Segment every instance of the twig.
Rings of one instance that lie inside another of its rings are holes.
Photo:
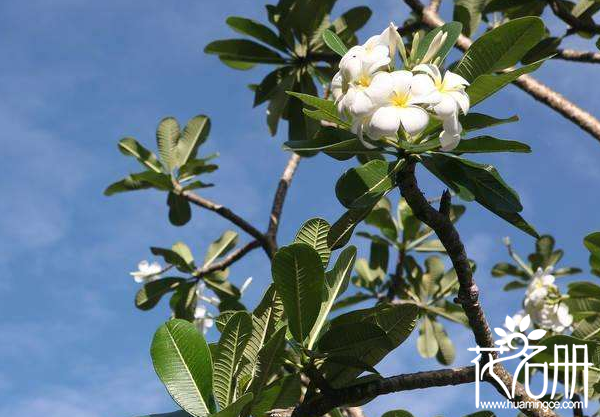
[[[398,375],[338,389],[334,389],[327,394],[315,397],[311,400],[300,405],[292,412],[292,417],[318,417],[337,407],[343,406],[344,404],[360,402],[377,396],[395,392],[405,391],[431,387],[455,385],[475,382],[475,367],[470,366],[465,368],[445,369]]]
[[[598,140],[600,140],[600,121],[595,117],[566,98],[529,75],[523,75],[512,82],[535,99],[546,105],[574,123]],[[445,23],[436,12],[433,12],[427,8],[418,0],[405,0],[405,3],[416,13],[420,15],[424,24],[432,28],[441,26]],[[461,34],[457,41],[457,47],[465,52],[472,44],[472,40]]]
[[[265,237],[269,242],[269,244],[273,253],[276,251],[277,247],[276,237],[282,213],[284,202],[294,174],[298,166],[301,157],[296,154],[292,154],[279,181],[279,183],[274,198],[270,216],[268,229]]]
[[[570,49],[558,49],[553,59],[557,59],[576,62],[589,63],[600,63],[600,53],[591,51],[581,51]]]
[[[236,250],[231,253],[221,261],[216,263],[212,263],[205,267],[199,268],[193,273],[195,278],[199,278],[217,271],[220,271],[225,269],[240,259],[252,250],[261,246],[260,242],[255,240],[250,242],[244,246]]]
[[[590,23],[582,20],[571,14],[571,12],[563,7],[563,6],[559,1],[555,0],[547,0],[554,14],[560,19],[569,25],[574,29],[585,32],[596,34],[600,33],[600,26],[594,23]]]
[[[247,221],[235,213],[230,209],[222,205],[215,203],[196,194],[188,190],[181,190],[180,195],[185,198],[191,203],[217,213],[222,217],[228,220],[239,227],[257,240],[268,254],[271,254],[272,250],[270,240],[262,233]]]
[[[464,246],[454,225],[447,214],[433,208],[428,202],[419,188],[415,175],[415,161],[410,161],[403,170],[398,173],[397,180],[400,191],[416,217],[431,228],[436,234],[446,250],[456,272],[459,283],[459,289],[456,301],[461,304],[466,315],[478,346],[483,347],[494,347],[493,336],[483,310],[479,302],[479,290],[473,278],[472,272]],[[516,404],[523,402],[531,407],[527,409],[522,409],[523,413],[531,417],[556,416],[551,410],[540,407],[530,406],[538,401],[528,396],[525,390],[520,384],[516,384],[515,397],[510,399]],[[507,387],[512,386],[513,377],[502,365],[498,364],[493,367],[497,379],[487,376],[486,381],[490,382],[503,396],[502,384]],[[450,194],[446,192],[441,202],[442,208],[449,205]]]

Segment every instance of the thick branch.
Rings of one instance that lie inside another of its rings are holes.
[[[459,288],[457,300],[463,307],[478,346],[490,348],[494,346],[493,336],[483,310],[479,302],[479,290],[473,278],[471,268],[467,258],[464,246],[457,231],[445,210],[438,211],[430,205],[418,187],[417,181],[414,174],[415,162],[409,162],[404,170],[398,173],[398,183],[401,193],[417,218],[430,227],[436,234],[442,243],[455,269],[459,283]],[[498,364],[494,366],[494,373],[506,387],[512,387],[513,377],[502,365]],[[531,404],[537,401],[529,397],[521,385],[517,384],[515,397],[511,399],[514,403],[523,402]],[[545,410],[540,406],[527,409],[522,409],[523,413],[533,417],[556,416],[551,410]],[[501,384],[487,374],[486,380],[494,385],[500,394],[504,395]],[[441,208],[449,205],[450,194],[445,192],[440,203]]]
[[[197,269],[194,273],[194,276],[198,278],[215,272],[220,271],[225,269],[243,257],[249,252],[256,248],[260,247],[262,245],[256,240],[250,242],[244,246],[232,252],[220,262],[212,263],[205,267]]]
[[[598,140],[600,140],[600,121],[595,117],[566,98],[529,75],[523,75],[516,79],[513,83],[537,100],[546,105],[574,123]],[[419,0],[405,0],[405,3],[415,12],[420,15],[424,24],[432,28],[440,26],[445,23],[438,14],[430,9],[425,7]],[[465,52],[473,42],[464,35],[460,35],[457,42],[457,47]]]
[[[302,404],[294,410],[291,417],[318,417],[325,414],[335,408],[351,403],[355,403],[371,399],[377,396],[397,392],[439,386],[458,385],[475,381],[475,366],[461,368],[445,369],[398,375],[344,388],[335,389],[326,395],[317,396],[311,401]]]
[[[196,194],[190,191],[185,190],[181,191],[181,195],[191,203],[217,213],[222,217],[228,220],[239,227],[258,241],[268,254],[270,254],[272,250],[270,240],[262,233],[247,221],[235,213],[230,209],[222,205],[215,203]]]
[[[591,51],[581,51],[570,49],[559,49],[553,59],[558,59],[562,60],[578,62],[587,63],[600,63],[600,53]]]
[[[574,29],[585,32],[596,34],[600,33],[600,25],[584,21],[573,15],[560,2],[556,0],[547,0],[554,14],[560,19],[569,25]]]
[[[275,194],[271,211],[268,229],[266,235],[273,252],[277,249],[276,237],[285,200],[289,188],[294,174],[300,161],[300,156],[296,154],[292,154],[281,177]]]

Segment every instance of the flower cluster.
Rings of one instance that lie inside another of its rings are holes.
[[[524,306],[525,312],[531,316],[533,322],[541,328],[547,329],[557,333],[561,333],[568,329],[573,323],[573,318],[567,305],[561,301],[561,295],[558,288],[554,283],[556,278],[552,274],[552,267],[544,269],[538,268],[531,280],[528,286],[524,302]]]
[[[366,147],[372,148],[376,147],[367,140],[376,141],[386,137],[396,138],[399,133],[403,139],[411,141],[417,139],[427,126],[432,115],[443,122],[443,130],[439,137],[443,151],[450,151],[458,145],[462,128],[458,119],[460,113],[466,114],[469,109],[470,101],[465,89],[469,84],[465,79],[457,74],[447,71],[443,74],[438,66],[431,62],[445,42],[447,34],[441,31],[435,36],[422,59],[408,70],[404,45],[395,25],[391,25],[380,34],[369,38],[365,44],[352,47],[342,58],[339,65],[340,69],[332,81],[332,94],[340,114],[351,123],[353,132],[358,136]],[[394,70],[396,51],[400,51],[406,68],[401,70]]]

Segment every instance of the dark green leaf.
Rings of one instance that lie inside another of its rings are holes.
[[[227,18],[226,23],[237,32],[246,35],[253,37],[281,51],[285,52],[287,48],[285,44],[271,29],[256,21],[247,18],[231,16]]]
[[[488,136],[479,136],[471,139],[462,140],[456,148],[451,152],[456,154],[467,153],[479,153],[506,152],[531,153],[531,148],[527,145],[517,141],[503,140]]]
[[[152,359],[156,372],[172,397],[184,410],[196,417],[203,417],[216,411],[212,389],[212,363],[209,348],[203,336],[199,334],[194,325],[184,320],[171,320],[160,327],[154,336],[151,348]]]
[[[359,167],[346,171],[338,181],[336,185],[336,195],[341,203],[346,207],[352,209],[372,206],[378,202],[384,194],[395,187],[395,179],[397,173],[404,163],[404,160],[393,162],[388,162],[379,160],[375,160]]]
[[[257,43],[246,39],[229,39],[225,40],[220,40],[212,42],[206,46],[204,52],[208,54],[217,54],[222,58],[235,61],[257,63],[281,64],[285,63],[285,59],[276,52]]]
[[[209,245],[206,255],[205,255],[203,267],[205,267],[209,265],[217,259],[225,255],[234,248],[238,241],[239,237],[238,233],[230,230],[223,233],[218,239]]]
[[[327,241],[330,248],[333,250],[340,248],[347,244],[350,239],[355,228],[362,220],[366,218],[373,208],[374,207],[364,207],[366,208],[352,209],[347,211],[332,225],[328,235]]]
[[[238,398],[232,403],[218,412],[210,415],[212,417],[239,417],[246,406],[253,400],[254,396],[252,393],[247,393],[242,396]]]
[[[171,223],[176,226],[182,226],[188,223],[191,219],[191,210],[190,203],[183,197],[174,193],[168,193],[167,203],[169,207],[169,219]]]
[[[543,21],[536,17],[526,17],[512,20],[484,34],[474,42],[454,69],[454,72],[464,77],[468,81],[473,82],[478,76],[491,73],[509,68],[517,64],[524,55],[544,37],[545,31]]]
[[[175,290],[186,279],[180,278],[165,278],[147,283],[137,292],[135,299],[135,306],[141,310],[150,310],[159,302],[163,295]]]
[[[272,262],[272,274],[276,289],[283,302],[285,312],[288,318],[288,324],[291,332],[297,342],[302,343],[310,334],[319,313],[325,290],[325,278],[321,258],[315,249],[305,243],[295,243],[277,250]]]

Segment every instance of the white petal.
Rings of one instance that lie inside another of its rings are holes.
[[[457,114],[458,110],[457,104],[453,97],[446,93],[441,94],[441,99],[439,103],[435,105],[433,109],[437,115],[443,118],[447,118],[453,116]]]
[[[364,44],[363,47],[366,48],[373,48],[379,44],[380,44],[380,36],[382,35],[373,35],[375,36],[371,36]]]
[[[364,125],[368,122],[364,119],[358,119],[353,122],[352,128],[351,126],[351,131],[356,134],[361,143],[365,148],[370,149],[374,149],[378,146],[376,146],[370,143],[365,139],[364,134]]]
[[[352,102],[348,108],[353,117],[362,117],[364,116],[373,110],[373,103],[367,94],[363,91],[358,91],[355,96]]]
[[[401,119],[401,113],[399,108],[392,106],[385,106],[387,107],[382,107],[376,110],[372,116],[368,126],[368,132],[371,137],[376,138],[384,136],[395,136],[400,127]]]
[[[373,74],[374,73],[391,62],[391,60],[386,52],[386,57],[379,54],[372,56],[370,60],[364,62],[364,71],[369,74]]]
[[[431,76],[435,83],[437,84],[441,83],[442,79],[440,71],[438,67],[432,64],[419,64],[413,68],[414,73],[415,72],[423,72]]]
[[[432,93],[436,90],[434,83],[431,77],[426,74],[420,73],[413,76],[412,78],[411,85],[411,91],[413,95],[418,96],[423,96],[428,95]]]
[[[393,79],[390,73],[384,72],[378,72],[373,78],[370,85],[366,91],[367,94],[375,105],[381,105],[388,102],[394,91],[393,88]]]
[[[138,270],[141,271],[145,271],[149,266],[149,262],[146,260],[142,260],[142,261],[138,263]]]
[[[392,78],[393,86],[394,91],[399,95],[404,95],[410,92],[413,75],[410,71],[400,70],[399,71],[395,71],[390,74]]]
[[[444,76],[444,84],[446,88],[453,89],[469,85],[469,82],[461,76],[450,71],[446,71],[445,75]]]
[[[515,323],[512,317],[510,316],[506,316],[505,321],[505,326],[509,331],[514,332],[515,330]]]
[[[521,333],[524,333],[529,327],[531,323],[531,320],[529,315],[526,315],[526,316],[522,318],[519,324],[519,329]]]
[[[448,93],[456,102],[459,106],[463,113],[463,114],[467,114],[469,110],[470,106],[470,100],[468,94],[464,91],[454,91]]]
[[[252,282],[253,278],[251,277],[250,277],[246,279],[240,288],[240,294],[243,294],[245,291],[249,286]]]
[[[457,147],[460,141],[460,135],[451,133],[444,130],[440,135],[439,139],[440,139],[441,148],[440,149],[445,152],[451,151]]]
[[[404,129],[410,136],[414,136],[422,132],[427,126],[429,122],[429,116],[427,112],[421,108],[416,106],[410,106],[408,107],[399,109],[401,122]]]

